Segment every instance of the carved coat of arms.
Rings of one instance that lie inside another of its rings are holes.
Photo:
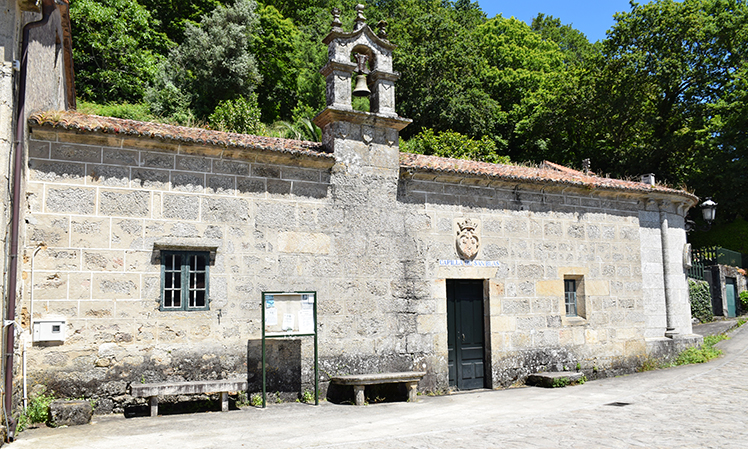
[[[468,218],[457,222],[458,229],[456,239],[456,248],[457,252],[463,259],[470,260],[474,259],[478,254],[480,247],[480,239],[477,231],[478,223]]]

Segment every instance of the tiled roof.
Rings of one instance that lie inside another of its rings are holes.
[[[118,135],[155,138],[183,143],[234,147],[267,151],[271,151],[324,158],[333,158],[332,154],[326,153],[321,143],[225,132],[163,124],[83,114],[73,111],[54,111],[33,114],[28,118],[30,126],[37,126],[57,128],[79,132],[99,132]]]
[[[445,174],[477,176],[512,182],[524,182],[539,183],[548,182],[588,188],[595,188],[642,193],[659,193],[682,196],[695,203],[699,198],[685,191],[657,185],[653,186],[638,182],[601,177],[592,174],[588,174],[546,161],[537,167],[497,164],[416,154],[400,153],[400,168],[439,174]]]
[[[244,148],[324,158],[333,158],[332,153],[327,153],[321,143],[223,132],[203,129],[82,114],[72,111],[56,111],[32,114],[29,118],[29,125],[58,128],[80,132],[100,132],[118,135],[148,137],[187,143]],[[652,186],[644,183],[608,178],[588,174],[546,161],[538,167],[496,164],[415,154],[400,153],[400,168],[439,174],[477,176],[512,182],[555,183],[581,187],[644,193],[658,193],[681,196],[694,203],[698,201],[697,197],[685,191],[659,186]]]

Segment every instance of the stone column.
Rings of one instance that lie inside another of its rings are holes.
[[[672,338],[677,332],[675,331],[673,303],[670,281],[670,277],[672,274],[671,264],[672,264],[670,251],[669,238],[669,230],[668,215],[665,202],[659,202],[660,226],[662,252],[663,273],[666,310],[666,329],[665,336]]]

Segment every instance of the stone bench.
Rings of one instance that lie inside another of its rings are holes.
[[[171,382],[157,383],[135,384],[131,385],[131,395],[134,397],[149,397],[150,415],[153,417],[158,415],[158,396],[169,395],[203,394],[214,393],[221,393],[222,412],[228,412],[228,393],[236,391],[246,391],[248,387],[247,380],[230,379],[228,380],[194,381],[192,382]]]
[[[397,372],[395,373],[367,374],[359,375],[351,375],[331,377],[329,382],[340,385],[348,385],[353,386],[356,405],[365,405],[365,400],[364,389],[366,385],[397,383],[405,383],[408,391],[408,402],[415,402],[417,395],[417,387],[418,383],[427,372]]]

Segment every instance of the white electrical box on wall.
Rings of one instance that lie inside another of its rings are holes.
[[[46,341],[53,342],[63,342],[65,339],[65,333],[66,323],[64,319],[54,318],[35,320],[33,323],[33,342],[42,342]]]

